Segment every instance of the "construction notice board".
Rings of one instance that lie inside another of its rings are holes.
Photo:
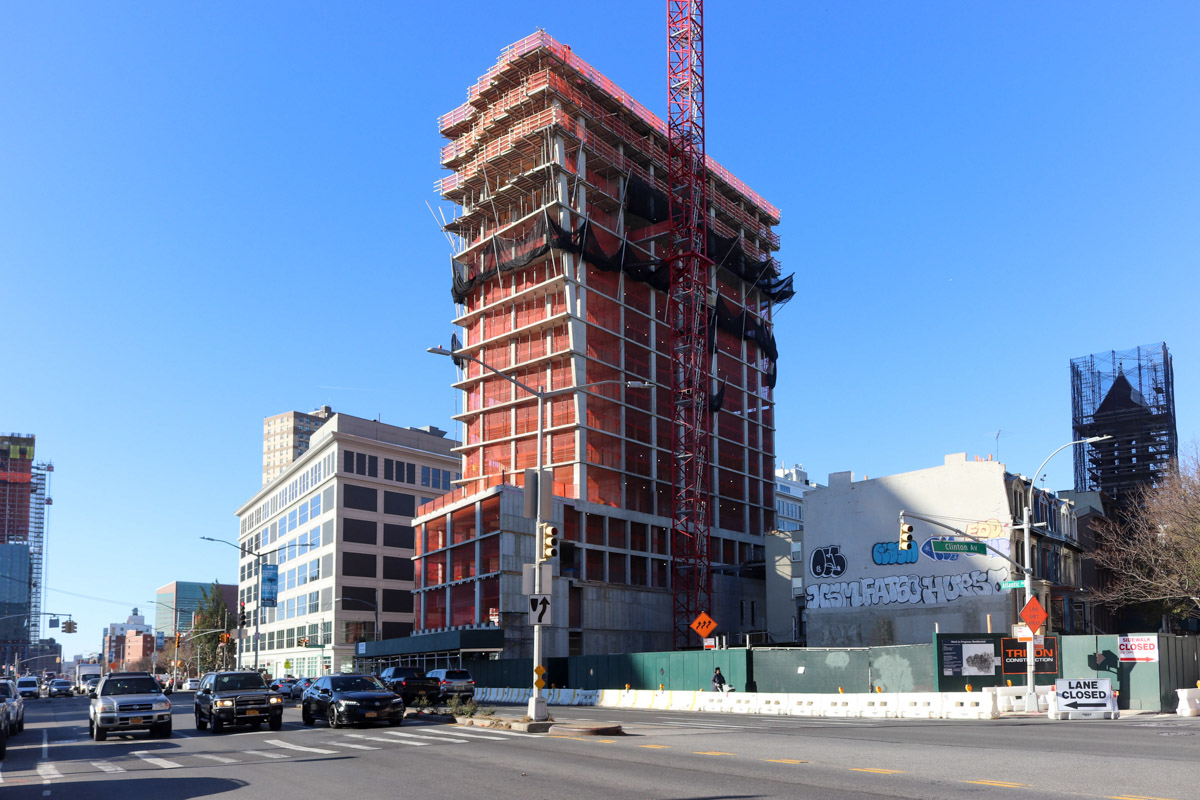
[[[1003,674],[1027,674],[1027,642],[1005,637],[1001,639],[1001,662]],[[1059,674],[1058,636],[1044,636],[1042,644],[1035,646],[1035,674]]]

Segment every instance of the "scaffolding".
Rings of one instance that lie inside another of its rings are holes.
[[[35,462],[35,436],[24,434],[0,435],[0,545],[18,545],[28,549],[29,578],[5,575],[9,581],[19,585],[6,587],[5,597],[16,602],[5,603],[21,609],[23,633],[18,638],[6,633],[0,643],[0,664],[28,658],[31,646],[36,647],[41,639],[41,621],[45,587],[43,579],[46,555],[46,527],[48,508],[52,501],[49,495],[50,478],[54,468],[52,463]]]
[[[670,140],[667,124],[560,43],[541,30],[503,50],[497,62],[467,91],[467,102],[437,121],[448,142],[441,149],[441,164],[453,172],[435,183],[435,190],[454,207],[444,227],[456,247],[450,273],[463,351],[528,385],[547,391],[577,389],[547,400],[544,462],[552,473],[553,492],[583,515],[564,524],[564,538],[579,537],[585,549],[597,535],[628,544],[649,524],[648,541],[665,543],[652,554],[689,558],[678,546],[666,555],[668,532],[673,528],[674,400],[670,254],[672,250]],[[712,413],[702,477],[707,487],[701,509],[714,537],[713,563],[737,564],[752,558],[748,541],[774,526],[774,402],[778,351],[773,334],[773,311],[795,294],[777,259],[779,211],[701,150],[697,236],[691,247],[712,262],[699,271],[697,374],[704,378],[698,407]],[[536,398],[470,362],[462,362],[456,386],[461,392],[463,477],[456,492],[438,500],[432,510],[500,484],[523,485],[523,470],[536,464]],[[657,560],[645,564],[607,559],[607,581],[672,589],[673,577]]]
[[[1077,439],[1099,436],[1112,437],[1102,442],[1074,445],[1075,491],[1104,491],[1119,509],[1135,502],[1138,489],[1156,485],[1164,473],[1175,464],[1177,457],[1177,436],[1172,359],[1165,342],[1123,351],[1112,351],[1075,358],[1070,363],[1073,435]]]

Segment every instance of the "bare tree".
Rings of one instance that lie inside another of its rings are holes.
[[[1098,525],[1096,550],[1090,556],[1099,568],[1107,572],[1106,580],[1095,593],[1096,600],[1110,606],[1154,605],[1175,616],[1200,617],[1200,445],[1193,445],[1191,452],[1182,456],[1179,463],[1156,487],[1146,487],[1133,507]]]

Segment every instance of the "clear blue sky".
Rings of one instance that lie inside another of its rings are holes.
[[[652,108],[665,106],[665,23],[662,3],[484,3],[28,3],[0,0],[0,296],[4,335],[0,431],[36,433],[40,457],[55,461],[46,608],[75,614],[81,632],[67,639],[66,655],[98,649],[100,631],[171,580],[235,580],[235,552],[198,536],[236,537],[234,510],[260,488],[262,417],[321,405],[402,425],[448,425],[455,406],[449,363],[423,351],[451,335],[448,248],[426,209],[439,168],[435,117],[457,106],[503,47],[542,26]],[[708,151],[782,209],[782,263],[797,275],[798,296],[779,313],[778,454],[820,480],[843,468],[875,476],[938,465],[946,452],[995,453],[1015,471],[1028,472],[1070,435],[1069,358],[1166,340],[1175,355],[1180,441],[1197,437],[1197,279],[1200,244],[1200,5],[1190,2],[969,3],[947,2],[709,3],[707,11]],[[1071,485],[1071,456],[1063,452],[1050,469],[1049,488]]]

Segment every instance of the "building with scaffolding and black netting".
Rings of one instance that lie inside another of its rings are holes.
[[[1154,486],[1177,459],[1177,437],[1172,358],[1164,342],[1123,351],[1109,351],[1073,359],[1070,363],[1073,435],[1075,440],[1108,435],[1107,440],[1074,446],[1074,480],[1076,492],[1101,491],[1111,505],[1110,513],[1136,502],[1137,492],[1144,487]]]

